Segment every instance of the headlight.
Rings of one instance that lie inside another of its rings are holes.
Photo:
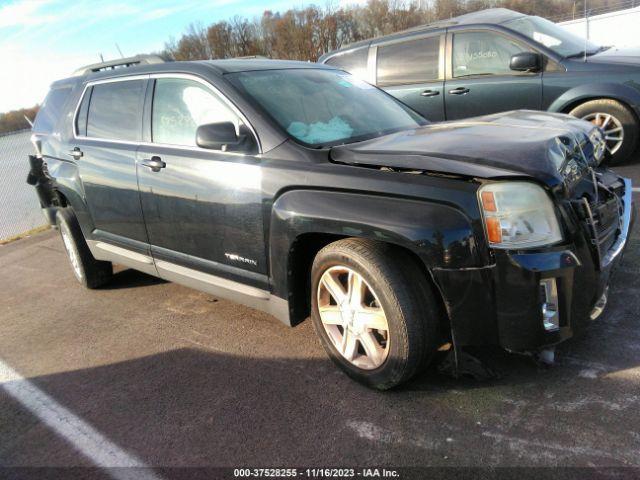
[[[544,190],[536,184],[525,182],[498,182],[486,184],[479,189],[479,200],[483,215],[486,233],[489,244],[492,248],[512,249],[529,248],[552,244],[562,241],[562,236],[552,201]]]

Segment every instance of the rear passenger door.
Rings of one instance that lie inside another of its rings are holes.
[[[127,77],[91,82],[86,86],[74,120],[74,133],[68,154],[72,156],[78,167],[90,216],[89,223],[93,223],[94,229],[89,240],[100,240],[148,255],[148,242],[141,207],[136,175],[136,150],[141,139],[142,129],[142,111],[147,80],[146,76],[138,77]]]
[[[143,210],[152,253],[160,276],[171,279],[174,274],[195,278],[202,272],[262,288],[267,288],[267,272],[262,209],[261,174],[257,137],[239,111],[216,89],[206,81],[189,75],[160,74],[151,76],[145,108],[145,142],[138,152],[137,169]],[[247,136],[247,142],[238,151],[205,149],[196,146],[196,130],[200,125],[230,121],[236,126],[236,132]]]
[[[376,83],[380,87],[426,117],[430,121],[444,121],[444,97],[443,93],[444,83],[444,35],[437,33],[425,36],[406,38],[378,45],[376,55]]]
[[[475,30],[455,30],[448,35],[448,61],[445,98],[446,120],[452,120],[518,109],[540,109],[542,100],[542,72],[517,72],[510,69],[510,59],[515,54],[533,49],[505,34],[491,30]]]

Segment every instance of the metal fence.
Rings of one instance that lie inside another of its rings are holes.
[[[589,0],[585,0],[586,4],[581,7],[574,1],[574,9],[572,13],[555,16],[547,17],[546,18],[556,23],[558,23],[587,18],[608,13],[616,12],[622,10],[635,8],[640,6],[640,0],[626,0],[610,1],[600,7],[591,8]]]
[[[28,155],[33,153],[34,149],[30,142],[30,130],[24,130],[0,136],[0,241],[19,235],[46,224],[45,220],[40,210],[40,205],[34,188],[26,183],[27,174],[29,170]]]

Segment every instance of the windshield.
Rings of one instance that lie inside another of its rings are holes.
[[[333,69],[297,69],[256,71],[234,73],[227,76],[239,89],[256,102],[294,139],[314,147],[320,147],[354,142],[424,125],[426,120],[384,92],[342,71]]]
[[[585,46],[587,54],[595,53],[601,49],[599,45],[584,39],[567,31],[548,20],[539,17],[531,16],[526,16],[505,22],[505,26],[524,35],[538,42],[557,53],[563,57],[581,55],[585,54]]]

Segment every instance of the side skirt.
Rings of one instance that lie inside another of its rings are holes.
[[[101,241],[87,240],[88,246],[96,259],[114,262],[172,282],[178,283],[210,294],[222,298],[233,301],[270,314],[290,327],[289,305],[287,301],[264,290],[169,262],[160,260],[154,261],[152,257]]]

